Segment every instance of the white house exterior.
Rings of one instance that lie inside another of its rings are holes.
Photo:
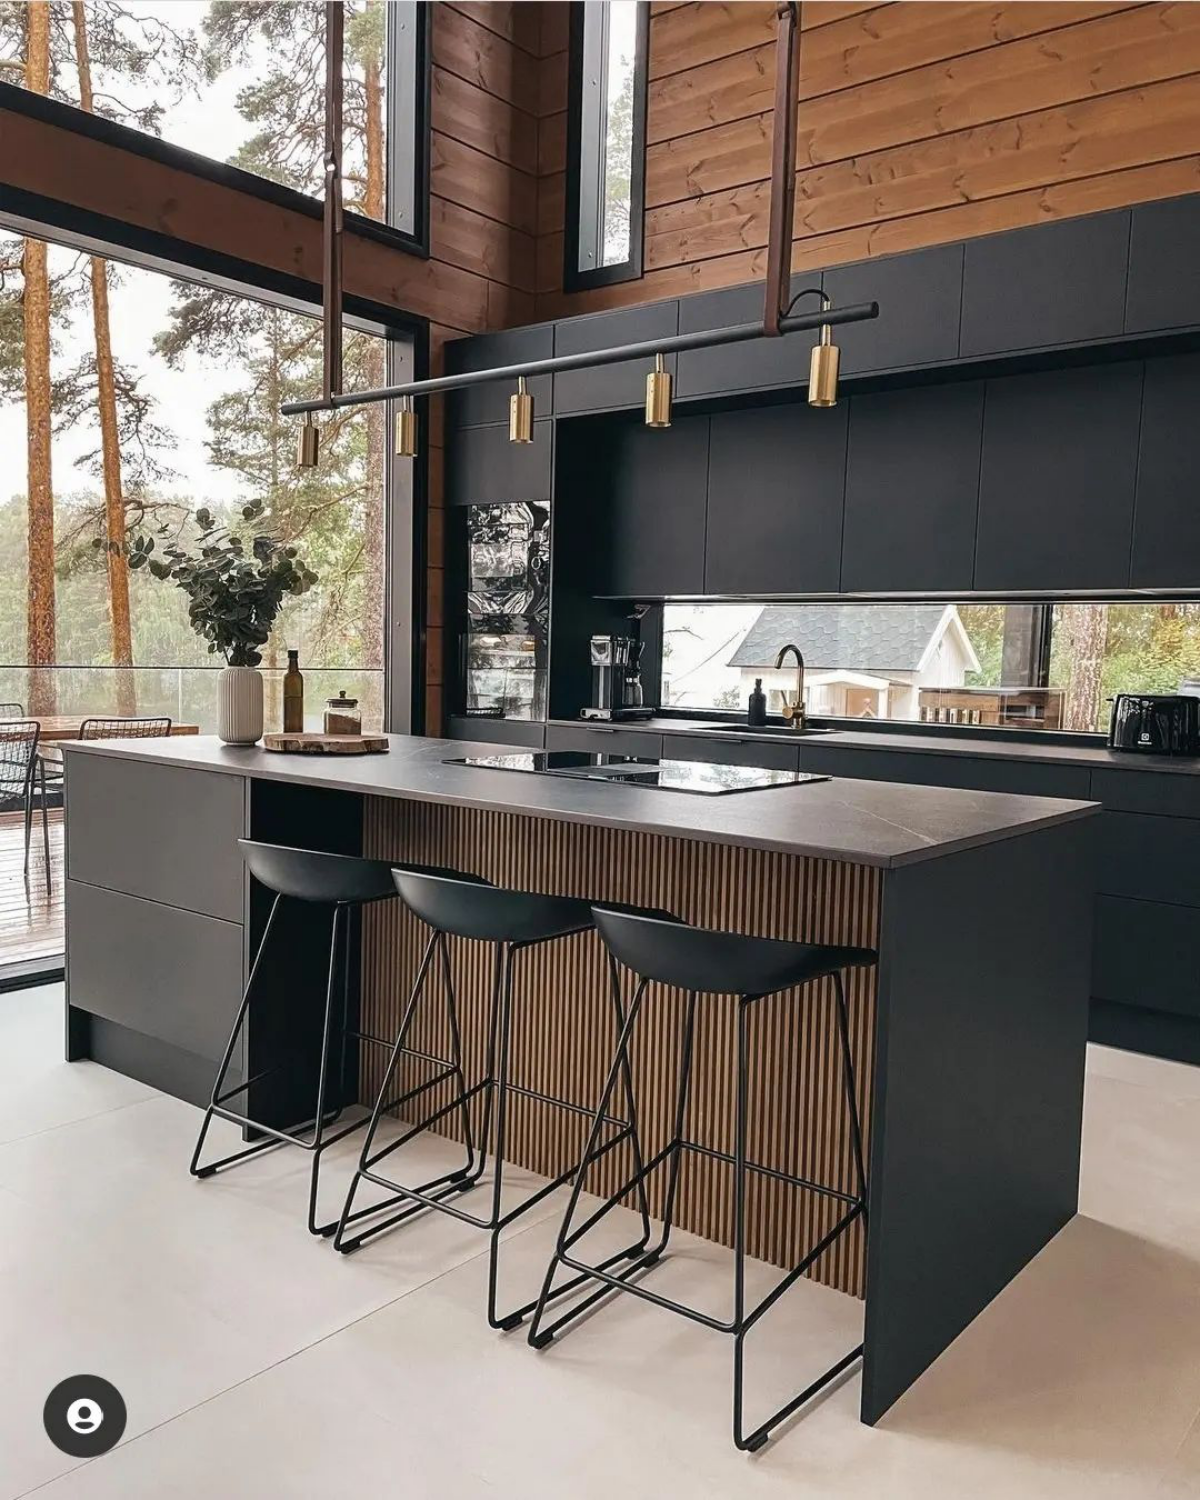
[[[774,664],[781,647],[792,642],[803,652],[806,665],[806,706],[810,715],[917,720],[921,688],[964,686],[967,672],[979,670],[980,664],[954,604],[938,605],[766,605],[727,663],[739,671],[745,702],[756,678],[762,678],[770,712],[779,713],[786,693],[794,698],[796,671],[793,659],[777,670]]]

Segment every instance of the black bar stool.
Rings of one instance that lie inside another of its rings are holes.
[[[515,958],[536,946],[592,929],[594,916],[588,901],[467,883],[463,877],[395,869],[394,884],[406,906],[432,930],[417,978],[406,1004],[335,1238],[334,1247],[349,1254],[377,1235],[431,1208],[490,1233],[488,1319],[493,1328],[508,1330],[518,1326],[537,1303],[533,1301],[503,1315],[496,1310],[500,1232],[576,1174],[580,1163],[574,1159],[562,1172],[506,1212],[501,1209],[509,1096],[519,1095],[588,1119],[593,1110],[514,1083],[509,1076]],[[462,1072],[460,1033],[448,945],[449,936],[481,940],[493,946],[494,960],[486,1063],[484,1077],[468,1088]],[[467,1159],[462,1167],[412,1187],[382,1175],[380,1164],[423,1131],[457,1111]],[[439,955],[453,1060],[447,1060],[409,1049],[406,1045],[435,950]],[[628,1138],[633,1143],[635,1172],[641,1182],[631,1077],[627,1063],[621,1061],[614,1067],[623,1084],[629,1119],[620,1119],[608,1111],[614,1089],[607,1090],[605,1106],[595,1118],[589,1148],[594,1161]],[[377,1151],[374,1143],[383,1114],[452,1076],[456,1086],[454,1096]],[[386,1209],[394,1199],[356,1211],[352,1205],[360,1182],[365,1180],[409,1201],[405,1208],[347,1238],[350,1223]],[[398,1098],[387,1098],[398,1062],[406,1054],[440,1066],[442,1072]],[[490,1211],[478,1216],[446,1200],[479,1184],[494,1135]],[[606,1259],[605,1267],[641,1253],[650,1235],[647,1199],[639,1186],[643,1232],[639,1241]],[[478,1145],[472,1131],[470,1104],[479,1093],[485,1096]],[[620,1035],[626,1022],[619,987],[612,987],[616,1034]],[[588,1278],[580,1275],[552,1294],[559,1297]]]
[[[275,894],[217,1076],[189,1168],[192,1175],[202,1179],[265,1151],[290,1143],[313,1154],[307,1224],[313,1235],[329,1236],[337,1228],[338,1219],[319,1226],[316,1215],[321,1155],[327,1148],[367,1123],[367,1115],[332,1135],[326,1133],[343,1112],[348,1044],[357,1040],[388,1047],[389,1041],[349,1027],[349,928],[351,909],[397,896],[390,862],[328,853],[239,839],[239,849],[253,877]],[[281,1129],[228,1107],[229,1102],[287,1066],[282,1060],[222,1093],[280,905],[286,899],[331,909],[330,946],[313,1115],[308,1133]],[[201,1167],[200,1156],[214,1115],[268,1138]],[[336,1039],[339,1048],[336,1099],[333,1109],[326,1108],[330,1061]],[[341,1014],[335,1019],[335,994],[340,963],[342,981]],[[475,876],[456,877],[470,883]]]
[[[529,1331],[530,1345],[543,1349],[557,1332],[614,1289],[635,1295],[734,1337],[734,1443],[740,1450],[755,1451],[765,1443],[771,1431],[863,1353],[859,1345],[747,1435],[743,1427],[743,1345],[746,1333],[857,1219],[867,1217],[867,1183],[841,970],[876,964],[876,952],[864,948],[789,942],[692,927],[649,912],[619,911],[596,907],[594,921],[610,953],[638,978]],[[749,1016],[753,1006],[765,996],[832,975],[845,1095],[857,1186],[852,1194],[746,1160]],[[581,1224],[572,1228],[580,1194],[618,1080],[628,1074],[630,1042],[651,980],[688,992],[682,1027],[678,1081],[671,1140]],[[732,1320],[723,1321],[630,1280],[654,1264],[667,1248],[672,1226],[681,1159],[686,1150],[728,1162],[734,1167],[734,1306]],[[832,1229],[748,1312],[745,1305],[745,1195],[748,1170],[841,1200],[846,1209]],[[685,1137],[698,993],[737,996],[738,1020],[735,1149],[731,1155]],[[668,1175],[661,1237],[617,1274],[605,1264],[590,1266],[571,1253],[574,1245],[635,1187],[643,1189],[646,1176],[666,1162]],[[600,1282],[601,1287],[545,1328],[542,1322],[559,1264]]]

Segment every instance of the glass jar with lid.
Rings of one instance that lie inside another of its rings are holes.
[[[338,696],[327,700],[324,715],[324,734],[329,735],[357,735],[361,733],[362,720],[358,700],[346,696],[344,690],[340,690]]]

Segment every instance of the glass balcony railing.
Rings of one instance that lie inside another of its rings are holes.
[[[49,667],[12,664],[0,666],[0,703],[19,703],[30,715],[105,716],[167,716],[177,723],[197,725],[201,734],[216,733],[218,667],[99,667],[66,665]],[[364,729],[375,733],[383,729],[384,673],[378,670],[320,667],[304,669],[306,730],[321,730],[325,701],[343,691],[360,701]],[[264,720],[267,731],[282,728],[282,682],[285,668],[264,668]]]

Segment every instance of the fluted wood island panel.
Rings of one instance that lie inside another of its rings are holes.
[[[457,867],[507,886],[663,908],[690,922],[771,937],[875,947],[879,934],[881,872],[864,866],[628,831],[544,821],[517,814],[372,798],[366,801],[365,852],[375,857]],[[831,979],[760,1001],[752,1021],[750,1159],[852,1192],[853,1171],[834,1020]],[[512,1057],[516,1081],[584,1106],[594,1106],[613,1052],[614,1024],[602,945],[594,933],[543,944],[517,960]],[[396,902],[365,912],[362,1005],[368,1031],[392,1037],[428,932]],[[714,995],[699,1009],[692,1100],[686,1134],[718,1149],[732,1151],[736,1044],[735,1005]],[[782,1266],[795,1265],[845,1210],[838,1201],[753,1176],[746,1192],[749,1252]],[[676,1077],[683,994],[654,986],[636,1033],[635,1090],[648,1156],[667,1143]],[[581,1149],[586,1121],[517,1096],[510,1104],[508,1156],[538,1173],[557,1176]],[[681,1174],[678,1223],[723,1244],[732,1244],[732,1172],[724,1163],[688,1153]],[[485,943],[453,939],[451,948],[471,1079],[483,1074],[492,963]],[[869,1139],[876,987],[874,969],[852,972],[847,988],[861,1112]],[[814,1265],[815,1278],[858,1296],[864,1288],[863,1236],[857,1225]],[[435,968],[411,1045],[447,1056]],[[601,1160],[591,1186],[611,1193],[631,1168],[628,1154],[614,1151]],[[362,1060],[363,1102],[373,1102],[382,1065],[374,1048]],[[652,1213],[661,1213],[665,1169],[650,1181]],[[410,1063],[407,1086],[429,1074]],[[451,1096],[431,1090],[425,1099],[440,1105]]]

